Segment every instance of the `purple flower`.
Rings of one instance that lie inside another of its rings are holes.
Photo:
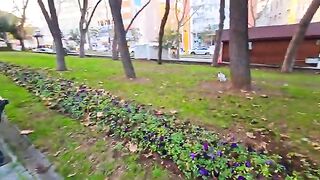
[[[190,156],[192,160],[194,160],[196,156],[196,154],[195,153],[191,153]]]
[[[232,143],[231,146],[231,148],[237,148],[238,146],[238,144],[236,143]]]
[[[245,180],[245,177],[241,176],[238,176],[237,180]]]
[[[236,162],[232,165],[235,167],[239,167],[241,165],[237,162]]]
[[[273,161],[271,160],[267,160],[266,163],[268,165],[272,165],[273,163]]]
[[[216,156],[212,153],[211,152],[208,156],[213,160],[214,160]]]
[[[162,141],[164,140],[164,136],[160,136],[159,140]]]
[[[217,156],[221,157],[223,154],[221,150],[217,151]]]
[[[246,161],[245,164],[245,166],[249,168],[250,166],[251,168],[251,164],[250,161]]]
[[[209,146],[208,142],[204,142],[203,145],[203,149],[204,151],[208,151],[209,147]]]
[[[209,171],[206,169],[202,167],[200,167],[199,172],[202,176],[209,176]]]

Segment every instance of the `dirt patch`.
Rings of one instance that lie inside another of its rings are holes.
[[[243,90],[241,91],[233,89],[230,81],[225,82],[221,82],[214,80],[210,80],[212,81],[205,81],[200,83],[197,88],[196,91],[200,92],[203,95],[209,97],[219,98],[223,95],[233,95],[237,96],[246,97],[253,95],[258,96],[272,95],[273,96],[282,96],[283,94],[282,92],[273,90],[264,90],[266,89],[259,86],[258,86],[256,82],[253,82],[251,91],[245,91]]]
[[[280,136],[280,139],[278,139],[275,133],[271,129],[267,127],[261,128],[253,128],[249,131],[245,128],[239,123],[234,123],[234,125],[227,129],[223,129],[212,126],[206,126],[208,130],[212,130],[223,140],[227,142],[238,142],[246,146],[249,151],[253,150],[265,154],[279,154],[282,158],[280,163],[287,168],[288,173],[292,173],[293,171],[297,171],[302,172],[310,168],[316,169],[320,162],[318,157],[310,157],[306,155],[296,152],[298,149],[294,147],[289,137],[284,134]]]
[[[137,84],[147,84],[151,82],[152,81],[148,78],[142,77],[138,77],[134,79],[128,79],[125,77],[119,76],[121,77],[117,76],[113,76],[115,77],[111,77],[110,80],[121,82],[127,82]]]

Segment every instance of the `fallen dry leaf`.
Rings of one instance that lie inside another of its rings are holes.
[[[264,94],[263,94],[259,96],[263,98],[268,98],[268,95]]]
[[[176,110],[171,110],[170,113],[173,114],[177,114],[179,112]]]
[[[34,130],[23,130],[19,132],[21,133],[19,134],[24,135],[28,135],[34,132]]]
[[[257,137],[255,136],[254,135],[252,132],[247,132],[246,135],[248,137],[252,139],[255,139]]]
[[[101,118],[103,116],[103,112],[97,112],[97,118]]]
[[[280,134],[281,139],[282,138],[289,139],[289,136],[284,134]]]
[[[155,115],[162,115],[165,114],[161,111],[156,111]]]
[[[250,100],[253,100],[253,97],[247,96],[246,98]]]
[[[67,175],[68,178],[75,176],[77,173],[75,173]]]
[[[129,144],[129,151],[132,152],[136,152],[138,147],[137,146],[136,144],[130,143]]]
[[[58,151],[54,154],[54,157],[60,156],[58,155],[62,152],[60,151]]]

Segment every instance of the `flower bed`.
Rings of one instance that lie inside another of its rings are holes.
[[[139,104],[122,100],[101,89],[94,89],[82,84],[79,85],[69,80],[52,78],[45,74],[31,69],[21,68],[21,67],[0,62],[0,69],[2,73],[14,80],[17,84],[26,88],[44,101],[49,108],[71,116],[76,119],[80,119],[85,120],[88,125],[95,124],[102,127],[107,131],[110,136],[117,136],[139,145],[140,149],[146,149],[160,154],[162,158],[166,158],[171,159],[188,179],[199,177],[206,179],[213,176],[222,179],[246,179],[269,178],[279,178],[290,177],[284,167],[279,164],[281,157],[277,155],[268,155],[259,153],[236,142],[226,142],[219,139],[217,135],[213,132],[186,122],[180,122],[172,115],[163,114]]]

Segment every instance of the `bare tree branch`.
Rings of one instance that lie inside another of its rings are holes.
[[[131,20],[128,26],[125,31],[127,33],[129,30],[134,21],[141,12],[150,4],[151,0],[150,0],[137,12]]]
[[[80,12],[82,11],[82,8],[80,0],[77,0]]]
[[[46,9],[44,3],[43,4],[42,0],[38,0],[38,3],[41,10],[45,18],[48,23],[49,29],[51,32],[52,34],[52,30],[50,29],[52,29],[52,25],[51,18],[49,15],[49,14]]]
[[[250,3],[250,10],[253,21],[253,25],[249,23],[247,23],[251,26],[256,26],[256,22],[261,16],[266,9],[268,4],[270,0],[267,0],[264,7],[263,8],[259,13],[258,12],[256,17],[255,15],[253,1],[254,0],[251,0]]]
[[[185,25],[193,16],[202,6],[200,6],[187,18],[189,19],[184,20],[186,21],[182,23],[181,26],[181,27]]]
[[[87,21],[86,26],[86,30],[88,30],[90,24],[93,16],[98,6],[101,2],[103,0],[99,0],[95,5],[88,20]]]

